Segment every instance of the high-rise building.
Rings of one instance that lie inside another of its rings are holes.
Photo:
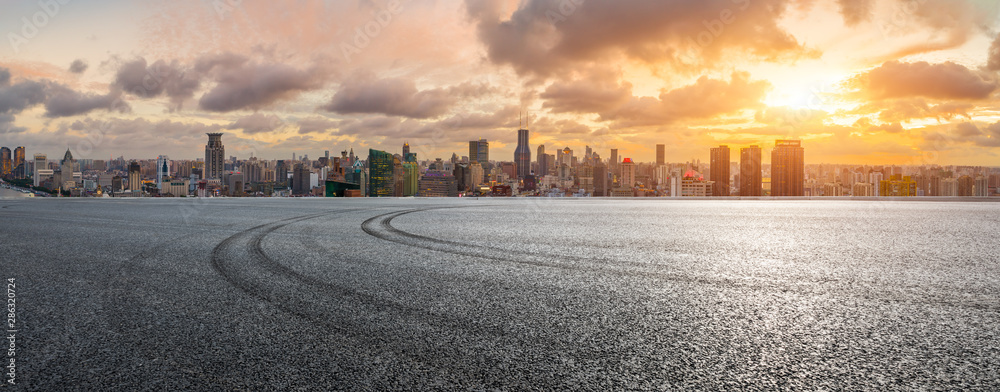
[[[21,179],[26,178],[27,174],[26,171],[25,154],[25,147],[19,146],[14,149],[12,162],[13,178]]]
[[[485,166],[489,160],[489,142],[485,139],[481,139],[477,141],[469,141],[469,156],[470,162],[473,161],[479,162],[480,164]]]
[[[410,146],[408,143],[404,143],[402,151],[402,159],[404,163],[417,163],[417,153],[410,153]]]
[[[631,159],[632,158],[625,158],[621,164],[621,176],[620,187],[625,188],[632,188],[635,183],[635,165]]]
[[[603,197],[608,195],[609,188],[607,167],[601,160],[597,160],[593,168],[594,188],[593,197]]]
[[[573,151],[569,147],[565,147],[564,149],[558,152],[557,165],[561,166],[564,165],[571,167],[573,166]]]
[[[205,148],[205,159],[204,178],[209,179],[221,179],[225,170],[225,149],[221,139],[223,133],[207,133],[209,140]]]
[[[12,151],[7,147],[0,147],[0,177],[7,177],[11,174],[12,170]]]
[[[538,170],[536,174],[537,177],[541,177],[547,175],[548,172],[547,157],[546,157],[544,145],[539,145],[537,149],[537,153],[536,157],[538,166]]]
[[[308,165],[299,163],[294,165],[292,179],[292,195],[309,195],[311,192],[311,171]]]
[[[75,161],[69,149],[68,148],[61,163],[61,185],[63,189],[66,189],[74,187],[77,185],[74,180],[74,165]]]
[[[657,144],[656,147],[656,165],[665,165],[665,145],[663,144]]]
[[[754,145],[740,149],[740,179],[739,196],[762,196],[762,171],[761,162],[762,152],[759,146]]]
[[[368,195],[371,197],[393,197],[395,193],[394,187],[395,183],[394,172],[394,158],[392,154],[382,151],[370,149],[367,163],[369,171],[368,180]]]
[[[529,130],[525,129],[520,129],[518,132],[518,144],[515,151],[514,158],[514,162],[516,166],[517,173],[517,178],[525,178],[531,174],[531,153],[529,145]]]
[[[973,177],[966,175],[962,175],[957,180],[957,196],[964,197],[970,197],[974,196],[974,185],[975,181]]]
[[[804,196],[804,149],[801,145],[801,141],[797,140],[777,140],[772,154],[771,167],[771,196]]]
[[[141,176],[141,167],[139,163],[133,160],[128,167],[128,182],[130,191],[134,193],[140,192],[142,191]]]
[[[161,155],[157,157],[156,172],[156,180],[157,188],[162,190],[163,188],[164,181],[169,179],[170,168],[169,167],[169,158],[165,156]]]
[[[34,154],[33,175],[33,182],[34,186],[39,186],[42,180],[40,171],[44,170],[48,170],[47,166],[47,156],[44,154]]]
[[[613,182],[618,182],[620,175],[619,164],[618,149],[611,149],[611,152],[609,164],[609,169],[611,172],[611,177]]]
[[[710,166],[710,180],[714,183],[711,192],[711,196],[730,196],[730,150],[728,146],[720,145],[719,147],[711,149]]]

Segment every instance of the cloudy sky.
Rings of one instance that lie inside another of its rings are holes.
[[[26,1],[0,0],[0,144],[60,156],[67,147],[83,158],[147,158],[162,154],[178,160],[202,156],[207,132],[224,132],[228,155],[273,159],[372,147],[398,153],[405,140],[424,158],[466,155],[469,139],[488,138],[493,160],[512,160],[519,121],[530,121],[532,152],[541,143],[548,149],[592,147],[605,158],[613,147],[635,160],[652,161],[656,144],[667,144],[668,161],[707,160],[710,146],[772,145],[775,139],[802,138],[808,163],[933,164],[1000,165],[1000,5],[992,0],[355,0],[277,2],[248,0]]]

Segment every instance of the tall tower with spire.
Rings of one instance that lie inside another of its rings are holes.
[[[529,145],[529,130],[525,129],[520,129],[518,132],[518,142],[514,157],[518,178],[527,178],[531,173],[531,153]]]

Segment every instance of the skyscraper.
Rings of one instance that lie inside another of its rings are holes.
[[[12,151],[7,147],[2,147],[0,150],[0,177],[6,177],[10,175],[12,170]]]
[[[624,158],[624,159],[621,165],[621,177],[620,186],[623,188],[630,188],[634,186],[635,182],[635,166],[631,158]]]
[[[156,178],[157,188],[163,190],[163,182],[169,178],[169,158],[165,156],[161,155],[157,157],[156,172]]]
[[[762,196],[762,187],[761,148],[755,145],[740,149],[741,158],[740,165],[740,187],[739,196]]]
[[[133,161],[129,164],[128,171],[128,182],[130,191],[134,193],[142,191],[141,184],[141,168],[139,162]]]
[[[75,161],[69,149],[67,149],[63,159],[61,163],[61,185],[64,189],[74,187],[76,186],[74,179],[74,165]]]
[[[404,142],[404,144],[402,150],[402,155],[404,159],[405,159],[410,152],[410,147],[408,143],[409,142]]]
[[[205,148],[205,161],[204,178],[209,179],[218,178],[222,178],[225,168],[225,149],[221,139],[223,133],[207,133],[209,140]]]
[[[663,144],[657,144],[656,147],[656,165],[665,165],[665,145]]]
[[[618,149],[611,149],[611,154],[609,164],[609,169],[611,173],[611,177],[612,181],[618,181],[621,175],[619,169],[618,171],[619,165]]]
[[[715,182],[713,183],[711,196],[730,196],[730,149],[726,145],[722,145],[711,149],[710,166],[711,181]]]
[[[475,161],[485,166],[489,160],[489,142],[485,139],[481,139],[477,141],[470,141],[470,161]]]
[[[537,150],[537,154],[536,159],[537,159],[538,171],[536,174],[537,177],[541,177],[547,175],[548,171],[547,158],[545,154],[545,150],[544,145],[539,145]]]
[[[804,196],[804,150],[801,146],[801,140],[777,140],[772,154],[771,167],[771,196]]]
[[[13,174],[13,178],[21,179],[26,178],[27,172],[26,174],[25,154],[26,156],[25,147],[19,146],[14,149],[13,156],[12,166]]]
[[[369,197],[392,197],[395,193],[394,187],[395,183],[394,178],[394,158],[392,154],[382,151],[370,149],[367,163],[369,170],[368,181]]]
[[[529,144],[529,130],[525,129],[520,129],[518,132],[518,144],[514,156],[514,160],[517,172],[517,177],[522,179],[525,178],[531,174],[531,154]]]
[[[44,154],[34,154],[33,175],[33,182],[34,186],[39,186],[41,182],[41,176],[40,171],[47,170],[47,156]]]
[[[311,191],[311,171],[307,165],[299,163],[294,166],[293,170],[292,191],[293,195],[309,195]]]

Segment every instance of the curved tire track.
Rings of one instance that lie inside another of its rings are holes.
[[[547,342],[522,336],[515,336],[500,326],[488,324],[476,319],[452,317],[355,290],[300,273],[270,258],[264,250],[263,241],[270,234],[291,224],[347,211],[342,210],[294,217],[256,226],[233,235],[220,242],[212,252],[212,266],[227,282],[249,296],[306,321],[337,331],[340,335],[376,353],[388,353],[419,369],[424,369],[429,377],[447,383],[457,381],[479,385],[503,385],[510,380],[501,376],[498,367],[506,371],[528,365],[506,361],[507,357],[498,357],[462,346],[441,346],[436,337],[500,344],[506,352],[519,350],[524,345],[543,345]]]

